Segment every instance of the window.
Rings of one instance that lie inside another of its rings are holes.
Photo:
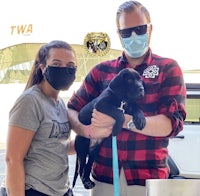
[[[196,123],[200,123],[200,95],[198,96],[188,96],[187,100],[186,101],[186,109],[187,113],[186,122]]]

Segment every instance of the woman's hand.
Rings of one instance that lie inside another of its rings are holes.
[[[74,144],[75,140],[70,138],[69,147],[67,153],[69,155],[77,154],[76,153]]]

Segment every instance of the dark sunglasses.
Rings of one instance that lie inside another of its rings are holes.
[[[151,24],[147,24],[143,25],[130,28],[122,29],[121,30],[119,29],[118,31],[121,37],[123,38],[127,38],[131,36],[133,31],[138,35],[142,35],[146,33],[147,31],[147,27],[151,26],[149,25]]]

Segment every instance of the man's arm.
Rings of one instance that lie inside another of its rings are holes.
[[[133,130],[129,130],[132,131],[137,132],[146,135],[156,137],[164,137],[169,136],[172,130],[171,120],[167,117],[165,115],[159,114],[161,115],[150,116],[152,117],[146,117],[146,125],[144,129],[142,130],[137,130],[135,127]],[[107,123],[107,125],[112,125],[114,122],[112,118],[105,114],[101,113],[96,110],[95,109],[93,113],[93,117],[92,121],[94,126],[98,127],[102,126]],[[123,128],[127,129],[127,123],[131,120],[132,116],[125,114],[125,121],[123,125]]]
[[[153,116],[147,117],[146,118],[146,125],[143,130],[138,130],[135,128],[134,127],[132,131],[137,132],[148,136],[159,137],[165,137],[169,135],[172,131],[172,127],[171,120],[166,116],[162,114],[161,114]],[[123,127],[127,129],[127,123],[131,120],[132,116],[125,114],[125,121]]]
[[[100,119],[100,123],[97,125],[92,123],[94,118],[92,116],[92,121],[91,119],[92,124],[88,126],[83,125],[78,119],[78,112],[75,110],[68,108],[68,114],[70,123],[73,130],[79,135],[89,138],[89,137],[96,138],[103,138],[107,137],[111,134],[114,120],[110,117],[106,115],[107,117],[107,121],[106,123],[105,119],[103,123],[101,123],[101,117]],[[88,133],[88,132],[88,128],[90,132],[90,137]],[[103,116],[105,115],[104,113]],[[94,116],[94,113],[93,114]]]

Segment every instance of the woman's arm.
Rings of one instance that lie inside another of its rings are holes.
[[[21,128],[14,126],[9,126],[8,131],[7,139],[6,160],[6,187],[8,194],[8,195],[23,196],[25,195],[25,176],[24,165],[23,161],[31,143],[33,137],[35,133],[32,131]]]

